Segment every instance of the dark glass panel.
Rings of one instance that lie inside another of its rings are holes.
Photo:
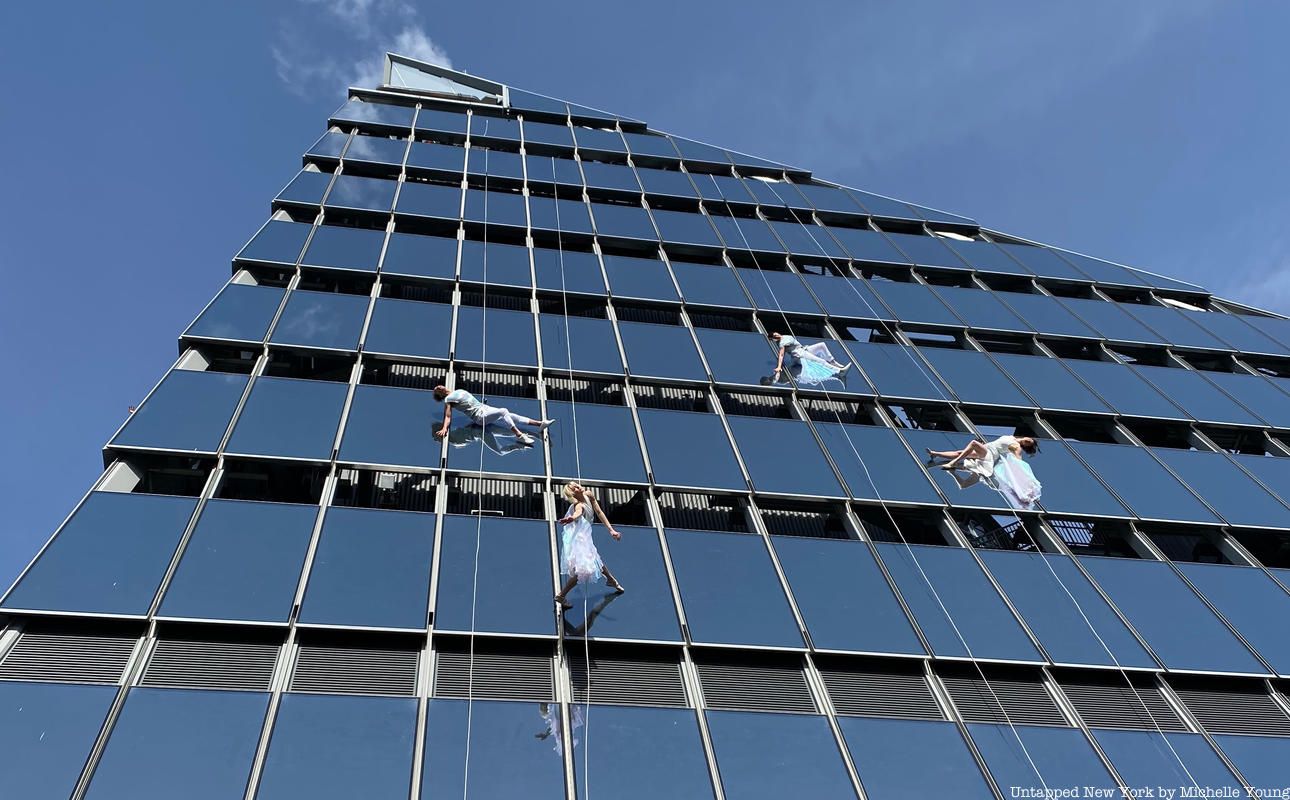
[[[1114,411],[1069,371],[1062,360],[1047,357],[1016,354],[992,354],[994,358],[1013,381],[1020,386],[1046,410],[1066,410],[1108,414]]]
[[[970,328],[988,330],[999,330],[1029,333],[1031,328],[998,299],[993,293],[970,288],[956,287],[935,287],[934,291]]]
[[[1019,390],[993,362],[987,354],[976,351],[923,348],[921,353],[953,390],[962,402],[986,405],[1033,407],[1034,403]]]
[[[482,471],[540,476],[545,474],[545,460],[541,444],[524,445],[506,425],[491,425],[483,429],[465,414],[455,414],[448,437],[449,445],[447,467],[465,472]],[[542,419],[538,400],[525,398],[499,396],[494,398],[480,398],[492,405],[507,409],[514,415],[536,420]],[[520,429],[540,439],[541,435],[530,426],[521,425]]]
[[[1079,359],[1064,359],[1063,364],[1080,378],[1108,403],[1122,414],[1129,416],[1175,419],[1186,419],[1185,413],[1162,395],[1127,365],[1110,362],[1090,361]]]
[[[675,302],[680,299],[666,264],[656,259],[633,258],[618,256],[605,256],[604,265],[612,295],[621,298],[639,298]]]
[[[782,255],[784,251],[782,245],[765,222],[759,219],[747,219],[713,214],[710,218],[724,240],[726,247],[730,249],[769,253]],[[666,236],[667,231],[663,231],[668,242],[673,240]]]
[[[567,233],[576,233],[589,235],[593,233],[589,211],[586,203],[581,200],[565,199],[557,199],[539,196],[529,196],[529,209],[532,228]]]
[[[1205,380],[1199,372],[1174,367],[1138,366],[1134,369],[1158,390],[1198,421],[1239,425],[1259,425],[1260,421],[1242,407]]]
[[[1193,321],[1232,347],[1242,352],[1283,356],[1290,355],[1290,348],[1266,336],[1251,325],[1245,322],[1245,318],[1237,315],[1210,312],[1190,317]]]
[[[467,152],[466,172],[472,175],[498,177],[519,182],[524,179],[524,163],[522,154],[477,147],[473,147]]]
[[[649,377],[674,378],[699,381],[705,380],[707,375],[689,332],[685,327],[658,324],[620,321],[618,327],[628,362],[628,370],[636,377]]]
[[[367,122],[407,128],[411,127],[415,109],[411,107],[351,99],[332,114],[331,119],[340,121]]]
[[[241,260],[295,265],[311,229],[312,224],[275,220],[271,220],[245,245],[235,258]]]
[[[966,265],[945,245],[946,240],[939,237],[891,233],[886,236],[906,255],[909,261],[919,265],[966,271]]]
[[[1184,312],[1168,307],[1126,303],[1119,305],[1121,309],[1175,345],[1182,347],[1212,350],[1226,350],[1232,349],[1191,320],[1198,317],[1198,312]]]
[[[855,361],[882,395],[892,398],[909,398],[950,400],[950,393],[919,358],[915,349],[893,344],[881,344],[849,341],[844,344]]]
[[[554,703],[472,701],[433,698],[429,701],[426,720],[426,742],[420,800],[463,797],[492,798],[524,798],[528,800],[565,800],[563,753],[556,749],[566,738],[559,724],[560,706]],[[578,740],[585,735],[582,731],[574,731]]]
[[[1186,577],[1276,672],[1290,675],[1290,597],[1279,584],[1260,569],[1252,567],[1197,563],[1178,563],[1178,567]]]
[[[673,159],[680,158],[666,136],[653,134],[625,132],[623,136],[630,151],[634,154]]]
[[[775,351],[767,338],[759,333],[701,328],[696,328],[695,332],[716,381],[720,383],[755,385],[772,376],[776,364]]]
[[[472,139],[485,138],[517,142],[521,140],[519,120],[477,113],[472,117],[470,131]]]
[[[484,191],[472,188],[467,188],[462,219],[488,226],[506,226],[514,228],[527,228],[526,204],[524,196],[517,192],[493,191]]]
[[[1199,500],[1152,458],[1146,449],[1125,445],[1088,442],[1069,442],[1068,446],[1092,468],[1095,473],[1123,499],[1138,516],[1147,519],[1217,523],[1221,522]]]
[[[685,161],[703,162],[721,165],[727,165],[731,163],[725,150],[709,144],[687,139],[673,135],[671,139]]]
[[[678,171],[646,168],[638,168],[637,173],[645,194],[692,198],[697,196],[690,178],[687,174]]]
[[[920,220],[919,215],[907,204],[897,200],[848,188],[847,190],[871,216],[895,219]]]
[[[338,159],[343,151],[345,146],[349,139],[349,133],[330,131],[322,135],[306,154],[327,158]]]
[[[435,218],[456,220],[460,215],[462,195],[460,186],[423,183],[415,181],[405,181],[400,191],[396,208],[396,213]]]
[[[634,639],[678,642],[682,638],[658,534],[652,527],[616,526],[623,538],[615,542],[602,527],[597,525],[593,529],[599,551],[613,574],[630,590],[630,596],[614,592],[603,579],[592,584],[580,583],[567,596],[573,607],[563,612],[565,638],[589,636],[593,638]]]
[[[862,785],[868,796],[876,798],[991,798],[992,794],[954,723],[926,720],[904,720],[845,717],[838,720]]]
[[[258,377],[255,382],[235,426],[226,448],[229,452],[322,460],[328,460],[348,388],[346,384],[327,381],[311,381],[282,378]]]
[[[508,98],[512,107],[519,109],[528,109],[545,112],[563,117],[568,114],[568,106],[564,101],[510,87],[508,91]]]
[[[547,523],[543,521],[488,517],[451,515],[444,518],[442,533],[434,624],[437,630],[445,630],[548,635],[554,633],[550,538]],[[480,580],[475,583],[476,569]]]
[[[316,205],[320,205],[332,178],[332,173],[307,170],[302,170],[292,180],[276,197],[276,201]]]
[[[1124,781],[1128,789],[1138,792],[1138,797],[1148,797],[1147,791],[1157,791],[1159,787],[1181,787],[1236,791],[1228,797],[1240,797],[1244,790],[1219,757],[1200,734],[1184,733],[1165,733],[1154,731],[1093,729],[1093,736]]]
[[[355,350],[369,303],[369,296],[294,290],[289,293],[287,303],[274,329],[271,342],[321,348]]]
[[[445,177],[452,176],[460,176],[464,169],[466,152],[464,148],[448,144],[414,142],[408,154],[407,165],[410,172],[419,169],[443,173]]]
[[[486,309],[474,306],[462,306],[458,308],[455,354],[457,359],[494,365],[505,364],[527,366],[537,366],[537,348],[533,314],[526,312],[495,308]]]
[[[223,288],[214,300],[183,334],[189,336],[251,342],[262,342],[285,291],[281,288],[230,283]]]
[[[1066,251],[1059,251],[1062,257],[1073,264],[1079,271],[1098,283],[1123,285],[1137,287],[1146,285],[1144,281],[1136,274],[1123,266],[1102,260]]]
[[[395,191],[398,186],[397,181],[344,174],[337,176],[327,197],[326,206],[384,212],[388,212],[393,204]]]
[[[1246,315],[1241,317],[1242,321],[1256,328],[1266,336],[1274,340],[1283,346],[1290,345],[1290,320],[1280,318]]]
[[[969,731],[997,784],[1009,796],[1022,796],[1021,792],[1033,793],[1025,796],[1044,797],[1045,787],[1050,791],[1061,791],[1072,788],[1088,797],[1119,797],[1118,785],[1082,732],[1077,729],[1026,725],[970,724]]]
[[[452,306],[444,304],[387,298],[376,299],[364,346],[365,352],[407,355],[434,358],[447,358],[449,354],[452,328]]]
[[[705,215],[700,213],[652,209],[651,213],[663,240],[669,243],[708,246],[716,248],[722,247],[722,242]]]
[[[624,370],[615,335],[612,320],[575,316],[565,316],[549,313],[539,315],[544,368],[551,371],[570,369],[570,357],[572,357],[572,369],[577,371],[622,374]]]
[[[735,269],[737,274],[758,308],[768,311],[817,315],[822,313],[819,305],[797,274],[789,272],[757,269]]]
[[[4,771],[5,791],[22,800],[64,800],[71,797],[96,737],[117,691],[116,686],[94,686],[0,681],[0,768]]]
[[[439,465],[442,447],[432,434],[441,424],[443,406],[428,391],[383,386],[359,385],[355,390],[338,457],[343,461],[361,464],[435,468]]]
[[[953,506],[1000,509],[1010,509],[1010,504],[1000,492],[983,481],[975,480],[975,475],[964,472],[952,472],[936,468],[929,468],[927,471]],[[971,433],[922,429],[900,430],[900,436],[906,440],[915,454],[922,457],[926,450],[945,451],[961,449],[975,438]]]
[[[998,246],[1040,277],[1064,280],[1083,281],[1087,280],[1083,274],[1072,267],[1053,250],[1040,246],[1020,245],[1003,243]]]
[[[390,236],[381,270],[385,273],[430,277],[451,280],[456,276],[457,240],[453,238],[414,235],[394,232]]]
[[[639,194],[642,189],[631,166],[589,161],[582,161],[582,170],[588,188],[624,192]]]
[[[523,121],[523,132],[526,143],[532,143],[563,147],[572,148],[574,143],[570,128],[566,125],[559,125],[528,120]]]
[[[811,715],[758,713],[731,711],[706,711],[706,715],[725,797],[756,800],[799,796],[835,800],[856,797],[828,721],[824,717]]]
[[[532,285],[532,274],[528,248],[523,246],[468,240],[462,243],[460,277],[463,282],[487,283],[490,287],[500,285],[528,288]]]
[[[615,130],[605,130],[574,125],[573,132],[579,150],[592,150],[606,152],[626,152],[626,147],[619,133]]]
[[[1252,474],[1267,488],[1277,494],[1283,502],[1290,502],[1290,459],[1284,458],[1237,455],[1232,457],[1246,470]]]
[[[1286,764],[1290,759],[1290,738],[1266,736],[1230,735],[1216,735],[1215,739],[1220,747],[1229,757],[1252,788],[1246,790],[1249,797],[1280,797],[1286,795],[1290,786]]]
[[[942,325],[959,328],[964,327],[964,322],[957,317],[939,300],[930,287],[923,284],[883,281],[876,281],[869,283],[871,288],[894,313],[895,318],[905,323]]]
[[[1120,517],[1131,516],[1130,512],[1112,496],[1102,484],[1098,482],[1084,465],[1077,460],[1066,443],[1059,441],[1043,441],[1041,454],[1027,458],[1036,476],[1044,486],[1040,503],[1048,512]]]
[[[1015,275],[1030,278],[1032,273],[1013,259],[1003,250],[993,243],[981,241],[942,240],[973,268],[980,271]]]
[[[818,210],[854,214],[864,214],[863,210],[848,193],[841,189],[834,187],[811,184],[794,184],[794,187]]]
[[[140,407],[131,415],[124,428],[111,440],[114,445],[193,451],[213,452],[217,450],[247,383],[248,377],[243,375],[175,369],[168,373]]]
[[[1013,292],[994,292],[993,295],[1004,302],[1023,318],[1024,322],[1040,333],[1062,336],[1089,338],[1099,338],[1098,334],[1068,310],[1054,297],[1044,295]]]
[[[465,136],[469,119],[464,108],[460,111],[448,111],[425,107],[419,111],[414,128],[418,131],[430,131],[445,132]]]
[[[1153,453],[1161,460],[1186,484],[1201,497],[1231,525],[1290,529],[1290,510],[1273,496],[1259,486],[1222,453],[1154,448]]]
[[[825,229],[809,221],[809,215],[794,221],[771,221],[770,225],[790,253],[812,256],[824,256],[839,259],[846,259],[847,255],[827,233]]]
[[[750,193],[751,183],[729,175],[700,174],[690,173],[703,198],[720,204],[726,211],[730,211],[732,204],[747,206],[755,205],[754,193]],[[757,185],[764,185],[759,180]]]
[[[559,291],[570,294],[605,295],[606,289],[599,259],[594,253],[576,251],[554,250],[535,248],[533,252],[537,288]]]
[[[1266,423],[1279,428],[1290,428],[1290,395],[1278,388],[1276,384],[1258,375],[1227,373],[1203,372],[1202,376],[1262,418]]]
[[[302,265],[370,271],[376,270],[385,237],[385,230],[376,230],[323,225],[316,230],[307,250],[301,261]]]
[[[344,155],[346,161],[356,161],[397,165],[402,165],[407,145],[406,139],[392,139],[385,137],[355,135],[351,140],[349,146]]]
[[[858,499],[940,504],[940,498],[924,472],[905,447],[896,432],[884,427],[818,422],[814,426],[850,488],[851,496]]]
[[[801,420],[730,416],[728,421],[756,492],[834,498],[846,495],[807,423]]]
[[[554,401],[547,401],[548,411],[559,423],[548,430],[547,437],[551,443],[552,473],[558,477],[634,483],[646,483],[646,475],[631,411],[628,407]]]
[[[638,415],[649,455],[654,480],[661,485],[716,489],[743,490],[747,488],[721,422],[717,415],[641,408]]]
[[[659,798],[709,798],[714,796],[694,711],[682,709],[593,706],[589,711],[573,706],[570,713],[577,714],[581,709],[588,716],[588,727],[595,726],[595,736],[587,734],[584,749],[580,752],[575,743],[574,774],[580,797],[591,798],[590,785],[609,786],[614,796],[628,800],[655,800]]]
[[[1070,298],[1060,298],[1059,302],[1079,317],[1103,338],[1114,341],[1163,345],[1168,343],[1121,309],[1120,304],[1094,299]]]
[[[746,309],[752,306],[734,273],[727,267],[680,262],[673,260],[670,265],[685,301],[690,304],[719,306]]]
[[[578,162],[570,158],[560,158],[529,155],[526,158],[528,184],[559,184],[580,187],[584,184]]]
[[[829,227],[829,231],[833,236],[851,255],[857,261],[875,263],[904,264],[908,263],[906,257],[892,245],[884,235],[868,229]]]

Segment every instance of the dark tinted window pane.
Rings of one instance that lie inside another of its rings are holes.
[[[1044,408],[1048,410],[1067,410],[1097,413],[1113,413],[1112,409],[1073,375],[1063,364],[1062,360],[1045,357],[1016,354],[991,354],[1008,375]]]
[[[881,234],[871,230],[850,228],[830,227],[829,231],[851,255],[853,259],[864,262],[902,264],[908,263],[906,257],[899,251]]]
[[[914,630],[879,568],[868,546],[858,541],[776,536],[771,539],[798,607],[804,618],[814,647],[825,650],[925,654]]]
[[[670,243],[701,245],[720,248],[722,243],[704,214],[697,213],[652,209],[651,213],[663,240]]]
[[[1146,797],[1146,790],[1156,791],[1160,787],[1194,787],[1236,790],[1238,798],[1243,792],[1239,783],[1201,735],[1186,733],[1161,733],[1154,731],[1093,729],[1094,737],[1128,787]]]
[[[935,287],[935,292],[969,327],[979,329],[1030,332],[1030,327],[1017,316],[992,293],[969,288],[955,287]]]
[[[532,313],[504,309],[461,306],[458,310],[455,354],[457,359],[476,362],[484,362],[491,365],[505,364],[527,366],[537,366],[537,348]]]
[[[724,165],[728,165],[730,161],[725,151],[717,147],[704,143],[675,136],[671,136],[672,141],[681,154],[684,160]]]
[[[327,198],[326,206],[388,212],[393,205],[395,190],[398,185],[396,181],[350,175],[338,175]]]
[[[674,148],[665,136],[659,135],[627,132],[623,135],[631,152],[635,154],[670,158],[675,159],[679,157]]]
[[[441,173],[446,177],[461,175],[465,162],[465,148],[445,144],[413,142],[406,161],[410,172],[418,168]]]
[[[4,600],[5,607],[49,610],[138,615],[146,614],[196,505],[195,498],[94,492],[58,533]]]
[[[1287,785],[1287,761],[1290,757],[1290,740],[1282,737],[1257,736],[1217,735],[1216,739],[1220,748],[1229,756],[1243,776],[1258,793],[1250,795],[1276,797],[1286,793]]]
[[[466,796],[467,769],[469,776],[469,796],[484,798],[525,798],[529,800],[565,800],[563,754],[554,747],[567,738],[558,727],[553,736],[548,720],[559,720],[559,704],[547,703],[449,700],[436,698],[429,701],[426,723],[426,744],[420,797],[425,800]],[[469,760],[466,752],[469,715]],[[583,738],[582,731],[574,731],[578,740]]]
[[[730,213],[733,205],[749,207],[755,205],[758,199],[778,205],[778,201],[768,189],[762,188],[756,191],[753,182],[759,187],[766,186],[760,181],[747,181],[728,175],[699,174],[691,173],[691,177],[704,199],[713,201],[709,208],[719,207]]]
[[[559,423],[548,430],[547,437],[551,443],[552,471],[555,476],[620,482],[645,483],[646,476],[630,408],[615,406],[547,401],[548,411]]]
[[[464,414],[456,413],[452,421],[448,437],[449,447],[447,466],[451,469],[474,472],[482,469],[487,472],[539,475],[546,473],[543,449],[539,444],[525,445],[506,424],[495,424],[483,428]],[[536,421],[541,419],[539,402],[534,399],[499,396],[490,400],[496,407],[505,408],[514,416]],[[532,426],[523,424],[523,420],[515,419],[521,430],[537,435]],[[491,398],[481,398],[486,402]]]
[[[854,498],[863,499],[938,504],[940,499],[924,472],[907,450],[895,431],[881,427],[818,422],[814,424],[827,450],[841,471]]]
[[[303,797],[319,800],[351,800],[355,798],[405,798],[409,795],[417,713],[417,700],[406,698],[286,694],[279,707],[256,800],[285,800]]]
[[[480,138],[485,137],[509,141],[519,141],[521,137],[520,132],[520,122],[515,119],[477,114],[472,118],[470,130],[472,138]]]
[[[542,289],[556,290],[573,294],[605,295],[606,290],[599,260],[594,253],[574,251],[552,250],[538,248],[533,252],[537,286]]]
[[[314,506],[212,499],[207,503],[166,592],[159,614],[172,617],[286,622],[290,614],[317,512]]]
[[[428,391],[381,386],[361,385],[356,387],[338,457],[343,461],[373,465],[393,465],[411,467],[438,467],[442,446],[432,435],[441,423],[443,407]]]
[[[1197,317],[1196,312],[1188,313],[1165,307],[1126,303],[1121,305],[1121,309],[1146,325],[1172,343],[1181,347],[1224,350],[1230,348],[1191,320]]]
[[[806,389],[818,389],[828,392],[842,392],[872,395],[876,392],[859,371],[852,369],[835,375],[831,370],[820,370],[814,367],[807,369],[802,359],[788,351],[784,355],[783,370],[775,380],[778,386],[789,380]],[[814,354],[827,360],[832,357],[845,367],[851,360],[840,342],[831,339],[823,340],[813,337],[800,337],[800,342],[809,349],[823,344],[823,349]],[[775,350],[777,357],[779,348]]]
[[[351,140],[348,148],[344,154],[346,161],[358,161],[399,165],[403,163],[403,159],[407,144],[406,139],[394,139],[383,137],[360,135],[356,135]]]
[[[874,281],[869,285],[872,289],[894,313],[896,318],[907,323],[935,324],[961,328],[965,324],[947,308],[936,296],[929,287],[921,284],[884,281]]]
[[[590,161],[585,161],[581,163],[586,184],[589,188],[638,194],[641,192],[641,187],[635,176],[633,169],[629,166]]]
[[[537,183],[570,185],[582,187],[582,175],[577,162],[571,158],[558,158],[528,155],[526,159],[528,181],[531,185]]]
[[[459,219],[462,199],[460,186],[456,186],[424,183],[409,180],[405,181],[399,195],[396,209],[398,213],[444,219]]]
[[[846,717],[838,720],[862,784],[868,796],[876,798],[924,798],[943,797],[966,798],[991,798],[992,794],[957,729],[952,723],[935,721],[895,720]]]
[[[468,153],[466,164],[466,172],[472,175],[493,176],[522,182],[524,175],[523,157],[518,153],[486,149],[479,147],[472,147]]]
[[[1258,425],[1260,421],[1238,404],[1204,380],[1199,372],[1172,367],[1138,366],[1136,370],[1166,396],[1170,398],[1185,411],[1198,421],[1240,425]]]
[[[655,480],[658,484],[684,487],[744,490],[746,486],[720,419],[716,415],[642,408],[638,413]]]
[[[998,785],[1009,795],[1018,790],[1035,793],[1029,796],[1043,797],[1045,790],[1055,791],[1073,787],[1090,792],[1089,796],[1119,796],[1118,785],[1080,730],[1074,729],[1023,725],[1014,727],[994,724],[971,724],[969,731]]]
[[[522,123],[525,142],[551,145],[572,148],[574,143],[571,131],[567,125],[559,125],[542,122],[526,120]]]
[[[445,304],[377,297],[364,346],[366,352],[408,355],[436,358],[447,358],[449,354],[452,322],[452,307]]]
[[[527,288],[533,285],[528,247],[468,240],[462,243],[460,276],[462,281],[486,283],[490,286],[503,285]]]
[[[1203,377],[1248,408],[1273,427],[1290,428],[1290,395],[1277,388],[1276,384],[1260,376],[1229,373],[1220,373],[1206,372]]]
[[[888,233],[888,238],[915,264],[961,270],[967,269],[962,260],[946,246],[945,240],[938,237]]]
[[[1253,481],[1231,461],[1221,453],[1156,448],[1152,451],[1186,484],[1231,524],[1277,528],[1290,528],[1290,510]]]
[[[1290,459],[1269,457],[1237,455],[1233,457],[1237,462],[1284,502],[1290,502]]]
[[[1264,673],[1263,669],[1252,655],[1186,585],[1168,565],[1160,562],[1115,558],[1083,557],[1079,560],[1169,669],[1251,673]]]
[[[997,245],[1040,277],[1044,277],[1080,281],[1087,280],[1083,274],[1072,267],[1054,251],[1043,247],[1002,243]]]
[[[824,256],[832,258],[844,259],[848,256],[827,233],[825,229],[820,227],[809,221],[810,217],[804,214],[797,217],[796,221],[771,221],[770,225],[790,253],[812,256]]]
[[[615,542],[600,525],[592,528],[598,549],[611,571],[630,591],[630,597],[610,590],[604,580],[593,584],[579,583],[568,595],[572,608],[565,610],[563,620],[565,636],[663,641],[680,641],[680,631],[672,594],[657,533],[652,527],[616,526],[623,538]]]
[[[1243,352],[1252,353],[1280,355],[1290,355],[1290,349],[1265,335],[1244,321],[1245,318],[1236,315],[1211,312],[1190,317],[1192,320],[1234,348]]]
[[[652,377],[675,378],[700,381],[705,380],[707,375],[690,334],[686,327],[634,322],[619,322],[618,327],[628,362],[629,372],[638,377]]]
[[[952,472],[936,468],[926,470],[952,505],[966,507],[1009,509],[1010,505],[997,489],[978,479],[974,473],[962,472]],[[913,452],[922,458],[927,450],[945,451],[961,449],[974,438],[972,434],[948,431],[914,429],[900,431],[900,436],[908,442]],[[1043,481],[1042,475],[1038,475],[1039,479]]]
[[[416,119],[415,130],[420,131],[433,131],[459,134],[464,137],[467,129],[468,117],[464,112],[451,112],[429,108],[421,108]]]
[[[369,303],[369,297],[361,295],[337,294],[296,290],[289,293],[287,304],[274,329],[271,342],[311,347],[355,350]]]
[[[191,336],[243,341],[258,342],[263,340],[269,325],[280,303],[285,290],[280,288],[230,283],[224,287],[214,300],[185,332],[185,336]]]
[[[623,367],[612,322],[606,319],[552,314],[540,314],[539,319],[544,367],[549,370],[568,370],[572,359],[572,368],[578,371],[623,374]],[[566,330],[573,332],[566,336]]]
[[[1126,365],[1108,362],[1067,359],[1062,362],[1115,409],[1124,415],[1173,419],[1185,419],[1186,415]]]
[[[582,200],[561,199],[539,196],[529,196],[529,209],[532,228],[567,233],[592,234],[591,220],[587,205]]]
[[[881,394],[893,398],[912,398],[950,400],[950,393],[919,358],[915,350],[900,345],[859,342],[846,342],[846,347],[856,362]]]
[[[751,476],[755,491],[762,493],[832,497],[845,496],[830,466],[807,423],[799,420],[731,416],[728,420],[745,465]]]
[[[1045,441],[1038,456],[1026,458],[1036,475],[1044,486],[1040,504],[1050,512],[1122,517],[1132,516],[1093,476],[1085,466],[1077,460],[1065,442]]]
[[[463,216],[465,220],[479,223],[489,226],[508,226],[521,229],[527,227],[526,205],[524,197],[520,192],[484,191],[467,188]]]
[[[1166,342],[1122,310],[1118,304],[1099,300],[1072,298],[1060,298],[1060,302],[1079,317],[1104,338],[1115,341],[1155,344],[1166,344]]]
[[[822,310],[799,276],[790,272],[755,269],[736,269],[737,273],[758,308],[769,311],[820,315]]]
[[[1008,254],[993,243],[981,241],[942,240],[972,267],[981,271],[1017,275],[1028,277],[1032,275],[1030,271],[1008,256]]]
[[[433,546],[435,515],[421,513],[333,507],[328,510],[312,566],[299,618],[302,623],[392,628],[422,629],[426,626],[431,557]],[[364,587],[362,592],[353,591],[355,587]]]
[[[679,297],[666,265],[661,261],[655,259],[633,258],[618,256],[606,256],[604,264],[611,291],[615,297],[652,299],[668,301],[677,301]]]
[[[856,796],[827,720],[821,716],[740,712],[706,711],[707,719],[725,795],[730,798],[779,798],[796,796],[822,798],[846,798]]]
[[[1042,333],[1074,337],[1099,338],[1097,333],[1074,315],[1054,297],[1036,294],[1029,294],[1013,292],[995,292],[994,296],[1003,301],[1015,311],[1029,326]]]
[[[392,126],[411,127],[415,108],[351,99],[331,115],[332,119],[356,122],[369,122]]]
[[[1290,596],[1260,568],[1197,563],[1178,563],[1179,569],[1275,670],[1282,674],[1290,673]]]
[[[976,404],[1033,407],[1034,403],[1019,390],[991,360],[987,354],[974,351],[933,348],[922,348],[922,354],[954,391],[961,401]]]
[[[96,736],[117,691],[117,687],[11,682],[0,682],[0,767],[4,772],[7,792],[25,800],[64,800],[71,796]]]
[[[311,155],[334,158],[339,158],[340,155],[349,139],[349,134],[330,131],[325,134],[307,151],[307,155]]]
[[[1139,287],[1146,284],[1138,277],[1134,273],[1122,266],[1098,259],[1062,250],[1059,254],[1066,260],[1074,264],[1079,271],[1098,283],[1104,283]]]
[[[604,130],[579,126],[574,125],[573,132],[578,148],[585,150],[595,150],[605,152],[625,152],[626,148],[621,136],[615,130]]]
[[[242,260],[288,264],[296,263],[312,225],[305,223],[271,220],[245,245],[235,258]]]
[[[123,430],[113,440],[114,445],[212,452],[217,449],[248,380],[247,376],[223,373],[171,370],[137,411],[133,413]]]
[[[867,280],[807,274],[802,276],[828,315],[836,317],[870,320],[894,320],[895,318],[873,292]]]
[[[305,265],[372,271],[376,269],[385,237],[385,231],[324,225],[317,229],[301,262]]]
[[[1152,458],[1147,450],[1127,445],[1083,442],[1069,442],[1069,446],[1124,500],[1139,517],[1160,520],[1177,520],[1214,523],[1220,522],[1199,500]]]
[[[245,792],[270,696],[262,693],[155,689],[138,687],[131,689],[85,795],[92,800],[113,800],[117,798],[173,800],[178,786],[184,797],[196,800],[218,800],[240,796]]]
[[[847,190],[867,212],[874,216],[895,219],[905,219],[916,220],[921,217],[909,205],[897,200],[852,189]]]
[[[348,388],[346,384],[322,381],[310,381],[280,378],[261,377],[256,380],[227,445],[228,452],[325,460],[330,457],[336,430]]]
[[[775,353],[767,338],[758,333],[701,328],[696,328],[695,332],[715,379],[723,383],[756,385],[771,376],[775,367]]]
[[[758,535],[681,530],[667,530],[666,538],[691,634],[695,642],[793,647],[801,647],[803,642],[762,538]],[[712,568],[717,564],[723,565],[719,571]]]
[[[291,181],[278,195],[276,200],[315,205],[321,204],[324,195],[332,177],[331,172],[322,172],[302,170]]]
[[[986,565],[1055,663],[1156,668],[1156,663],[1075,564],[1066,556],[982,549],[981,555]]]
[[[396,233],[391,233],[382,268],[382,273],[423,276],[451,280],[456,276],[457,240],[452,238]]]
[[[678,709],[594,706],[589,713],[596,730],[595,736],[588,735],[584,751],[575,750],[574,772],[580,796],[591,797],[586,780],[604,785],[609,775],[614,797],[630,800],[655,800],[659,798],[695,798],[712,797],[712,788],[694,711]]]
[[[707,305],[740,308],[751,308],[750,303],[734,274],[729,268],[722,266],[713,266],[672,261],[671,268],[685,300],[689,304]]]
[[[712,214],[711,220],[718,230],[728,249],[741,250],[778,254],[782,255],[784,251],[782,245],[765,222],[759,219],[750,219]],[[667,231],[664,231],[665,239],[672,241],[667,235]]]
[[[645,193],[653,195],[674,196],[693,198],[697,195],[689,176],[682,172],[669,170],[638,168],[637,172]]]
[[[961,656],[1030,661],[1042,660],[1040,655],[968,551],[956,548],[880,543],[875,546],[936,654],[945,657]]]
[[[496,632],[549,635],[553,633],[553,599],[550,540],[547,523],[535,520],[492,518],[484,516],[445,516],[443,525],[434,626],[438,630]],[[477,588],[473,581],[476,568],[480,577]]]
[[[862,215],[863,211],[850,195],[841,189],[833,187],[808,184],[795,184],[794,187],[816,208],[820,210]]]
[[[1274,340],[1283,346],[1290,345],[1290,320],[1270,317],[1252,316],[1243,316],[1241,320],[1256,328],[1266,336]]]

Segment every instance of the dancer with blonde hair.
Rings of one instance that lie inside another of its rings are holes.
[[[601,574],[607,579],[609,587],[619,594],[626,590],[604,564],[593,541],[591,516],[595,515],[608,529],[611,536],[616,540],[621,539],[621,535],[607,518],[596,498],[578,482],[574,481],[564,485],[562,495],[570,506],[565,516],[557,521],[561,526],[561,572],[568,576],[565,584],[555,597],[555,601],[564,609],[571,607],[566,595],[579,582],[598,582]]]

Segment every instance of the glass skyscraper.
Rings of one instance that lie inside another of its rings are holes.
[[[1236,796],[1290,787],[1290,320],[1214,297],[1201,287],[980,227],[971,219],[821,181],[809,171],[652,130],[646,123],[391,55],[383,87],[352,90],[232,264],[232,278],[180,336],[177,360],[105,446],[103,473],[0,602],[0,797],[31,800],[364,798],[963,798]],[[595,543],[627,592],[582,584],[559,612],[562,485],[577,478],[594,490],[622,541],[597,524]],[[1017,503],[994,478],[938,469],[926,455],[1005,435],[1037,437],[1038,504]],[[533,444],[458,414],[442,439],[441,383],[555,426]]]

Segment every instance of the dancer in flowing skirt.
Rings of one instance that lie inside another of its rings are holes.
[[[793,336],[772,332],[769,337],[778,349],[777,365],[771,380],[778,378],[784,373],[786,357],[789,362],[789,368],[798,382],[807,385],[818,385],[830,379],[840,380],[851,365],[838,362],[824,341],[805,346]]]
[[[999,436],[989,443],[975,440],[960,450],[944,451],[926,450],[930,463],[940,459],[949,459],[939,468],[953,472],[960,489],[966,489],[984,479],[1001,492],[1013,508],[1031,511],[1040,497],[1042,486],[1029,466],[1022,459],[1022,454],[1033,455],[1039,451],[1038,444],[1034,437]]]
[[[621,534],[614,529],[595,497],[576,481],[565,485],[562,494],[570,506],[565,516],[558,521],[561,526],[561,571],[568,579],[554,600],[563,608],[572,607],[565,596],[579,582],[598,582],[601,575],[605,576],[609,586],[620,594],[626,590],[604,564],[593,541],[591,520],[593,515],[607,527],[614,540],[621,540]]]

